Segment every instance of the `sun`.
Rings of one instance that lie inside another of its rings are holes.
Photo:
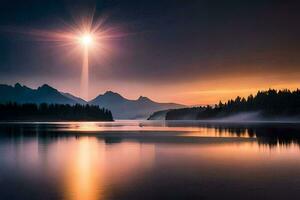
[[[48,30],[44,30],[34,29],[24,33],[32,35],[38,41],[47,42],[51,42],[55,44],[60,47],[63,47],[65,51],[69,53],[78,52],[82,55],[82,63],[81,80],[80,87],[81,95],[84,99],[88,99],[89,79],[89,64],[92,59],[88,58],[94,56],[94,60],[98,60],[99,54],[106,54],[111,51],[107,51],[110,46],[108,43],[108,40],[113,40],[116,38],[122,37],[123,35],[118,27],[103,25],[107,23],[105,23],[105,18],[95,20],[93,13],[92,15],[82,16],[80,20],[79,20],[73,24],[68,24],[60,29]]]
[[[81,44],[83,44],[85,46],[90,46],[93,41],[93,37],[89,34],[84,34],[86,35],[81,36],[80,40]]]

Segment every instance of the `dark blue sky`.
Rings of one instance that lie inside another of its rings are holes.
[[[300,4],[295,1],[212,1],[191,0],[145,1],[128,1],[122,0],[98,1],[45,0],[41,1],[25,0],[27,1],[2,0],[0,10],[0,80],[4,83],[10,83],[21,82],[34,87],[44,83],[48,83],[62,90],[79,94],[77,84],[80,78],[81,68],[80,59],[66,56],[65,49],[43,42],[38,42],[31,36],[13,30],[21,30],[25,32],[35,29],[47,30],[54,29],[63,29],[66,24],[72,24],[81,17],[95,9],[95,16],[100,18],[107,17],[106,26],[117,27],[125,35],[112,41],[110,45],[111,49],[104,55],[96,55],[96,59],[90,61],[91,87],[91,97],[106,90],[114,90],[132,98],[142,95],[146,95],[161,101],[177,101],[190,104],[197,103],[209,103],[229,97],[229,93],[233,95],[248,93],[257,89],[272,87],[278,88],[285,87],[293,88],[297,86],[300,74],[299,40],[300,30]]]

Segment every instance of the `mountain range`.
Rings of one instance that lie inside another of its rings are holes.
[[[172,103],[159,103],[152,100],[146,97],[140,96],[138,99],[134,100],[127,99],[117,93],[110,91],[108,91],[103,94],[98,95],[98,96],[90,101],[86,101],[69,93],[65,93],[58,90],[46,84],[45,84],[35,89],[33,89],[18,83],[13,86],[2,84],[0,84],[0,103],[14,102],[19,103],[34,103],[38,104],[42,103],[55,104],[87,104],[98,105],[107,109],[111,111],[115,119],[145,119],[150,116],[150,114],[156,111],[161,110],[179,108],[186,107],[183,105]]]

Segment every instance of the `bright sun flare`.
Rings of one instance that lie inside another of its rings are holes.
[[[27,32],[20,32],[22,33],[26,33],[33,36],[39,41],[52,42],[59,46],[63,46],[68,52],[72,48],[83,55],[82,58],[83,58],[82,63],[81,84],[82,90],[81,88],[82,96],[88,100],[89,64],[89,56],[97,53],[98,57],[100,53],[106,54],[108,52],[106,51],[109,46],[107,41],[116,38],[123,36],[116,27],[108,27],[104,26],[104,19],[100,19],[96,20],[93,15],[85,17],[81,17],[83,19],[74,24],[71,24],[60,30],[42,30],[34,29]]]
[[[83,35],[80,40],[81,40],[81,43],[86,46],[90,45],[92,43],[92,39],[93,40],[91,35],[87,34],[85,35]]]

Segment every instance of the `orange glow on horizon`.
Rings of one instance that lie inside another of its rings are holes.
[[[270,78],[250,77],[244,74],[244,77],[226,77],[215,80],[208,80],[199,82],[181,83],[175,85],[160,87],[160,90],[149,88],[150,91],[148,96],[152,99],[159,102],[172,102],[181,103],[189,106],[202,105],[211,105],[218,104],[220,100],[224,103],[231,99],[234,99],[238,96],[247,98],[250,95],[256,95],[258,91],[265,91],[271,89],[282,90],[284,89],[295,90],[300,87],[299,76],[295,76],[294,79],[289,76],[282,76],[276,79]],[[167,93],[164,91],[168,91]]]

